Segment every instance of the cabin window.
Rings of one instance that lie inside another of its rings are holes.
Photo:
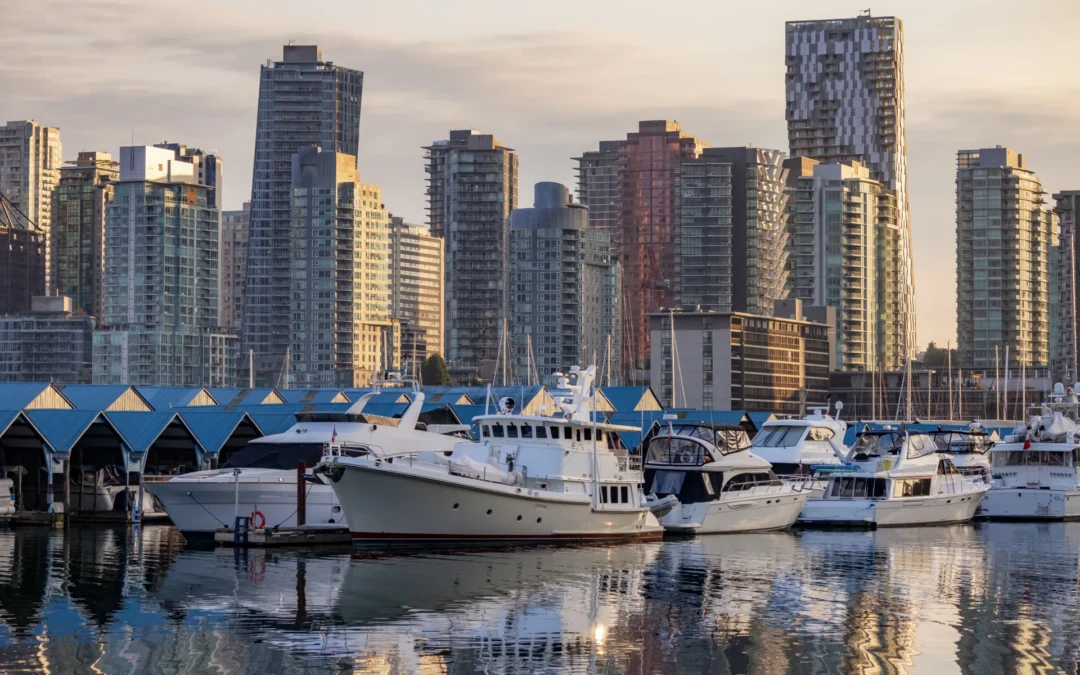
[[[645,477],[646,491],[654,493],[659,497],[663,497],[674,494],[682,504],[688,504],[712,501],[716,495],[712,484],[707,481],[705,472],[689,472],[648,469]]]
[[[606,485],[600,487],[600,491],[601,503],[608,503],[609,499],[608,498],[608,488]]]
[[[937,452],[937,445],[927,434],[910,434],[908,438],[908,447],[907,458],[912,459]]]
[[[837,499],[875,499],[887,497],[887,479],[852,477],[844,477],[838,476],[833,478],[829,488],[829,497]]]
[[[815,441],[828,441],[834,436],[834,432],[830,429],[826,428],[811,428],[809,433],[808,440]]]
[[[899,497],[916,497],[929,496],[931,493],[931,478],[924,478],[922,479],[908,479],[896,481],[896,487],[893,495]]]
[[[521,428],[521,438],[533,438],[533,429],[531,425],[527,424],[523,424]]]
[[[500,424],[493,424],[492,427],[492,436],[496,438],[500,438],[504,437],[504,427]]]
[[[516,425],[512,424],[507,424],[507,438],[518,438],[518,429]]]
[[[938,471],[937,470],[938,475],[955,474],[959,474],[959,472],[951,460],[946,457],[944,457],[939,460]]]
[[[582,439],[581,438],[581,429],[576,429],[576,435],[575,433],[576,439],[579,443]]]
[[[547,428],[543,426],[537,426],[535,432],[536,438],[541,439],[547,439]]]
[[[630,503],[629,494],[629,486],[624,485],[620,487],[621,499],[621,503],[628,504]]]
[[[604,432],[601,430],[597,430],[596,435],[597,433],[597,441],[599,442],[603,442],[604,440]]]
[[[491,432],[490,427],[489,425],[483,425],[481,429],[482,429],[482,437],[489,437],[491,436]]]
[[[591,441],[592,439],[592,430],[588,428],[587,427],[584,431],[584,440],[587,441]]]
[[[573,436],[573,431],[570,426],[563,427],[564,431],[564,439],[568,440],[572,440]]]
[[[653,463],[680,465],[699,466],[712,459],[706,456],[704,447],[695,441],[688,439],[676,437],[658,437],[649,442],[647,454],[647,461]]]

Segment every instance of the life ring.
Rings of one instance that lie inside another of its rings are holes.
[[[254,509],[249,516],[252,529],[263,529],[267,523],[264,515],[259,509]]]

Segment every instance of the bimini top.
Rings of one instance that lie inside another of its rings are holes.
[[[980,429],[958,430],[946,430],[940,429],[929,434],[937,446],[938,452],[955,455],[960,454],[986,454],[994,444],[987,433]]]
[[[674,424],[667,429],[661,429],[646,441],[645,446],[646,463],[651,464],[691,466],[699,466],[716,461],[721,457],[748,450],[750,446],[748,434],[741,426],[718,424]]]
[[[862,431],[858,435],[848,457],[848,461],[863,462],[878,458],[914,459],[938,452],[938,446],[929,434],[910,430],[879,429]],[[905,456],[899,457],[905,445],[907,440],[907,450]]]

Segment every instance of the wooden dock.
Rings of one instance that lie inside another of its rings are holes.
[[[215,543],[222,546],[255,547],[306,547],[315,545],[330,546],[351,546],[352,539],[348,527],[317,525],[307,525],[298,527],[286,527],[271,529],[248,529],[245,538],[243,530],[237,535],[233,528],[219,528],[214,535]]]

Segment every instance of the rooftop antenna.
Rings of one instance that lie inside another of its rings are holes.
[[[869,17],[871,16],[871,10],[872,9],[868,8],[866,9],[861,11],[859,15]]]

